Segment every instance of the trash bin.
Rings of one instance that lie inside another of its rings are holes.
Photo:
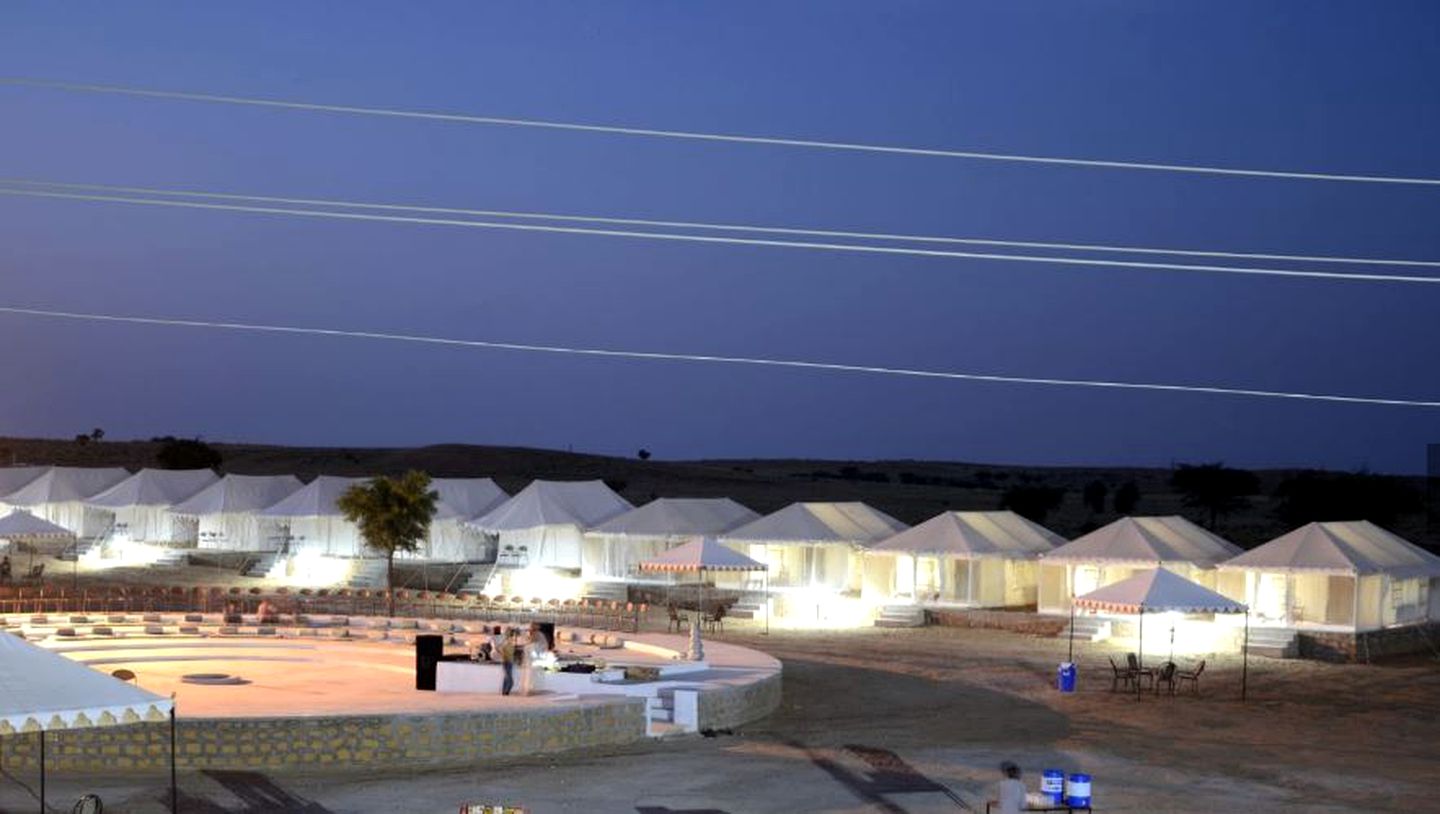
[[[1082,773],[1069,774],[1066,790],[1066,804],[1071,807],[1080,808],[1087,808],[1091,806],[1091,775]]]
[[[1064,795],[1065,772],[1057,769],[1047,769],[1042,772],[1041,791],[1047,805],[1058,806],[1064,804],[1065,794]]]
[[[1059,665],[1057,675],[1057,686],[1060,692],[1065,693],[1073,693],[1076,687],[1077,671],[1074,663],[1064,662]]]

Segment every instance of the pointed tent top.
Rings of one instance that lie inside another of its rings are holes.
[[[1368,521],[1345,521],[1341,522],[1313,522],[1287,533],[1221,564],[1221,569],[1312,572],[1342,575],[1360,575],[1382,573],[1403,579],[1431,577],[1440,577],[1440,556],[1435,555]]]
[[[1200,566],[1212,566],[1236,556],[1242,549],[1180,516],[1159,517],[1124,517],[1041,556],[1047,562],[1102,562],[1133,563],[1186,562]]]
[[[49,537],[74,537],[70,530],[21,509],[17,509],[0,518],[0,539],[23,539]]]
[[[126,724],[146,720],[163,720],[172,708],[172,700],[102,673],[80,663],[32,644],[17,635],[0,632],[0,736],[30,729],[79,728]]]
[[[303,483],[292,475],[258,476],[228,474],[169,510],[174,514],[197,516],[230,513],[255,512],[272,506],[302,488]]]
[[[129,477],[130,473],[122,468],[52,467],[31,482],[0,499],[7,504],[26,506],[83,501],[113,486]]]
[[[1007,511],[975,512],[952,512],[944,513],[889,538],[869,549],[872,553],[949,555],[970,558],[1025,558],[1050,551],[1066,542],[1059,535],[1013,512]]]
[[[797,502],[724,534],[721,538],[728,542],[780,542],[869,546],[906,529],[907,525],[862,502]]]
[[[670,572],[727,571],[751,571],[768,570],[766,565],[725,546],[710,537],[696,537],[688,542],[664,552],[658,556],[640,563],[640,570]]]
[[[37,479],[51,468],[47,466],[23,466],[19,467],[0,467],[0,499],[9,494],[16,491]]]
[[[273,505],[256,512],[260,516],[279,517],[339,517],[343,515],[336,504],[342,494],[353,486],[369,482],[369,478],[342,477],[322,475]]]
[[[123,508],[135,506],[171,506],[191,497],[220,479],[211,469],[179,470],[147,469],[141,470],[115,485],[85,500],[88,505],[109,508]]]
[[[565,482],[535,480],[508,500],[472,522],[475,527],[491,532],[513,531],[548,526],[571,526],[587,529],[635,508],[600,480]]]
[[[491,478],[436,478],[431,480],[431,487],[439,495],[434,520],[466,520],[478,517],[502,504],[509,496]]]
[[[672,537],[716,535],[760,518],[759,514],[728,498],[706,499],[660,498],[608,520],[595,527],[590,533],[596,535],[647,537]]]
[[[1162,568],[1155,568],[1138,572],[1125,579],[1075,598],[1074,605],[1081,609],[1125,613],[1158,612],[1203,613],[1243,613],[1248,608],[1243,604]]]

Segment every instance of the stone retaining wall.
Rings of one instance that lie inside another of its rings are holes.
[[[782,686],[782,675],[778,671],[771,676],[739,686],[723,687],[712,686],[700,692],[698,698],[698,725],[700,730],[715,729],[729,729],[766,717],[780,705]]]
[[[1045,615],[1032,612],[985,609],[959,609],[953,610],[925,609],[926,624],[954,627],[995,629],[1045,637],[1056,637],[1067,627],[1068,617]]]
[[[645,738],[645,713],[642,699],[620,699],[583,705],[494,713],[233,719],[179,719],[177,727],[178,766],[196,769],[272,769],[284,767],[407,767],[470,766],[486,760],[630,743]],[[168,723],[149,723],[124,726],[47,733],[47,767],[61,770],[157,769],[168,766]],[[37,738],[33,733],[3,737],[4,765],[9,770],[36,770]]]
[[[1368,661],[1379,658],[1420,653],[1433,653],[1440,645],[1440,623],[1427,623],[1367,632],[1358,634],[1337,632],[1303,631],[1298,632],[1298,643],[1301,657],[1327,661],[1342,662]]]

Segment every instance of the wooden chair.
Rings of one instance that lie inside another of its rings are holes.
[[[667,630],[679,633],[689,629],[689,619],[687,614],[683,614],[679,612],[674,604],[669,604],[667,608],[668,619]]]
[[[1112,680],[1111,693],[1116,692],[1122,689],[1134,689],[1133,684],[1135,679],[1134,675],[1128,668],[1123,669],[1116,664],[1113,657],[1109,657],[1109,662],[1112,669]]]
[[[1167,687],[1170,695],[1174,696],[1176,689],[1176,666],[1174,662],[1166,661],[1155,674],[1153,680],[1153,684],[1154,692],[1158,695],[1163,684]]]
[[[1178,684],[1183,687],[1188,681],[1194,694],[1199,696],[1199,679],[1205,668],[1206,664],[1206,660],[1201,660],[1196,668],[1192,671],[1179,671],[1175,673],[1175,678]]]
[[[1130,672],[1133,676],[1137,690],[1142,689],[1142,682],[1147,679],[1153,688],[1155,676],[1155,671],[1151,668],[1145,668],[1140,666],[1136,653],[1127,653],[1127,662]]]

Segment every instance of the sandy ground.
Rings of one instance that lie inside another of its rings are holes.
[[[1054,666],[1064,656],[1064,642],[990,631],[931,629],[893,631],[733,633],[724,638],[778,655],[786,664],[785,699],[775,715],[733,734],[650,742],[614,752],[577,754],[456,771],[363,776],[235,773],[182,773],[182,810],[194,812],[455,812],[464,801],[524,803],[533,812],[635,812],[639,814],[739,814],[743,812],[903,812],[982,811],[1000,759],[1019,761],[1033,787],[1043,767],[1083,770],[1094,775],[1097,810],[1119,812],[1298,812],[1435,810],[1433,783],[1440,751],[1434,731],[1440,712],[1440,663],[1422,659],[1386,666],[1346,666],[1253,659],[1250,701],[1238,701],[1239,659],[1211,660],[1199,699],[1111,695],[1105,645],[1082,646],[1080,692],[1062,696],[1051,687]],[[61,775],[52,780],[53,800],[73,801],[83,791],[99,792],[109,811],[162,812],[165,778],[82,778]],[[24,785],[35,778],[6,778],[0,785],[0,810],[35,810]]]

